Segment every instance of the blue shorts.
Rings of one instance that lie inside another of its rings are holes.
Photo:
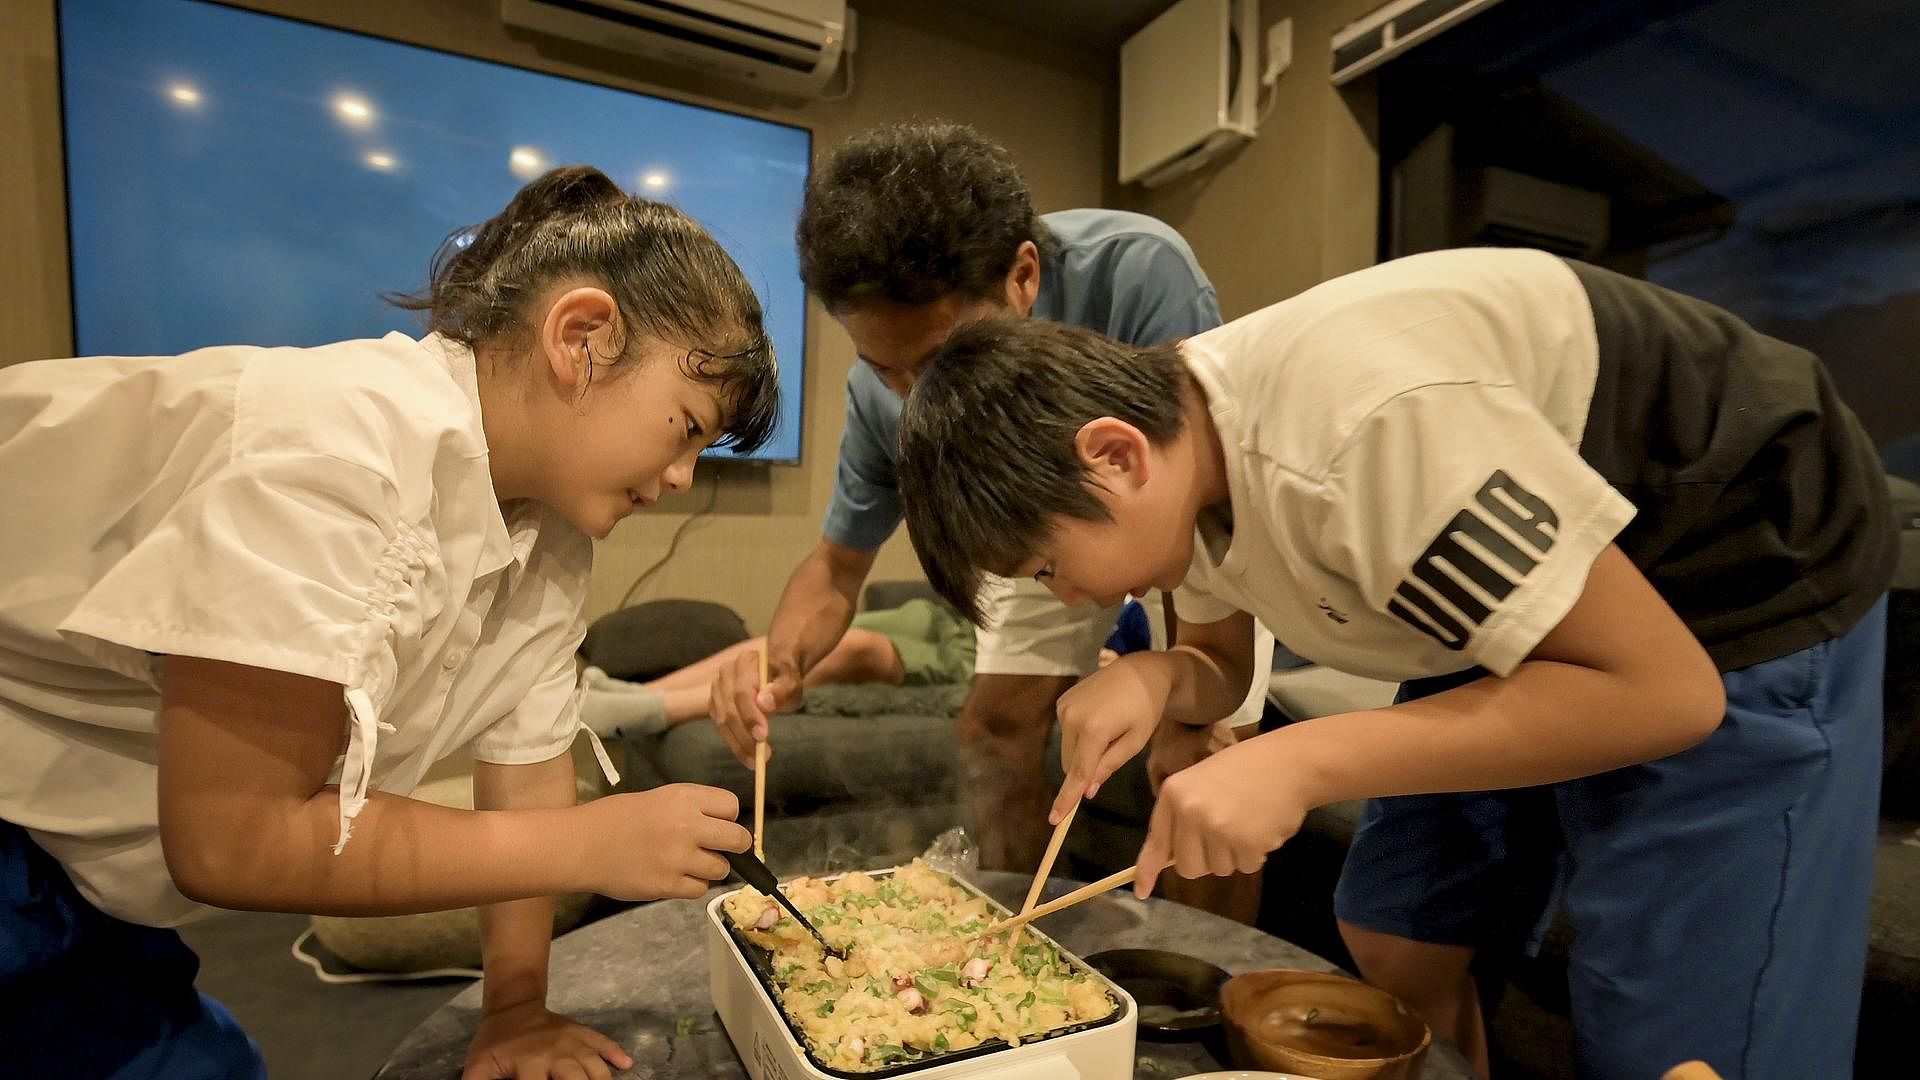
[[[1426,942],[1494,949],[1510,946],[1562,906],[1573,930],[1569,977],[1579,1075],[1597,1080],[1651,1079],[1681,1061],[1702,1058],[1728,1080],[1792,1080],[1850,1076],[1864,970],[1878,813],[1886,607],[1884,599],[1847,633],[1810,648],[1724,675],[1728,712],[1722,726],[1696,747],[1660,760],[1546,787],[1509,792],[1394,798],[1369,803],[1334,897],[1337,916],[1358,927]],[[1431,680],[1403,687],[1403,698],[1437,692],[1448,684]]]
[[[174,931],[136,925],[103,914],[78,894],[62,867],[13,822],[0,821],[0,1068],[7,1076],[96,1078],[106,1080],[265,1080],[267,1073],[259,1049],[223,1007],[193,988],[199,960]]]

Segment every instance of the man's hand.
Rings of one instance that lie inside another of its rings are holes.
[[[624,1070],[633,1066],[633,1060],[616,1042],[583,1025],[547,1010],[541,1002],[525,1001],[484,1014],[469,1049],[461,1080],[572,1080],[583,1076],[592,1080],[611,1080],[612,1067]]]
[[[1147,897],[1161,871],[1169,865],[1183,878],[1256,872],[1268,855],[1296,833],[1309,808],[1284,764],[1276,765],[1278,743],[1269,736],[1252,740],[1193,765],[1167,778],[1163,784],[1137,861],[1136,895]]]
[[[1203,727],[1198,727],[1163,719],[1149,743],[1147,769],[1152,792],[1157,796],[1165,782],[1170,776],[1237,744],[1231,718]]]
[[[1167,690],[1163,682],[1145,677],[1147,653],[1124,657],[1082,680],[1060,697],[1055,711],[1062,729],[1062,760],[1067,776],[1052,808],[1049,820],[1056,824],[1080,799],[1094,796],[1102,783],[1145,746],[1159,724],[1166,705]]]
[[[750,769],[754,764],[755,744],[767,740],[772,714],[797,709],[802,701],[802,675],[794,658],[785,655],[769,657],[769,683],[761,685],[758,652],[743,652],[718,670],[711,685],[709,711],[718,730],[737,760]]]

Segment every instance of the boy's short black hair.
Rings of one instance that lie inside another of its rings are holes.
[[[956,292],[980,300],[997,297],[1022,243],[1031,241],[1049,255],[1053,239],[1034,210],[1028,187],[1008,152],[966,125],[939,121],[918,121],[871,128],[836,148],[810,177],[796,230],[803,282],[833,312],[876,298],[902,304],[923,304]]]
[[[1087,422],[1109,416],[1131,423],[1158,445],[1179,436],[1185,426],[1184,395],[1190,382],[1176,342],[1140,349],[1090,331],[1041,319],[1000,317],[962,324],[938,351],[904,403],[899,423],[897,480],[912,541],[932,588],[977,626],[983,614],[976,598],[984,572],[1009,576],[1047,540],[1051,522],[1062,516],[1099,521],[1109,516],[1076,449],[1076,435]]]

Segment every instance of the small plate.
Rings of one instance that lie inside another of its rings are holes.
[[[1219,992],[1229,973],[1213,964],[1185,954],[1153,949],[1117,949],[1086,956],[1086,962],[1126,990],[1137,1004],[1138,1030],[1143,1037],[1160,1041],[1195,1040],[1220,1026]]]

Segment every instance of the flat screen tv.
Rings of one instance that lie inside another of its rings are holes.
[[[496,213],[523,183],[556,164],[595,165],[628,189],[675,204],[706,226],[737,260],[760,294],[781,366],[783,413],[778,431],[755,459],[790,462],[800,459],[805,304],[793,231],[810,162],[809,130],[198,0],[60,0],[58,11],[75,337],[79,355],[165,355],[213,344],[307,345],[421,329],[420,316],[385,305],[379,295],[424,286],[430,255],[446,235]]]

